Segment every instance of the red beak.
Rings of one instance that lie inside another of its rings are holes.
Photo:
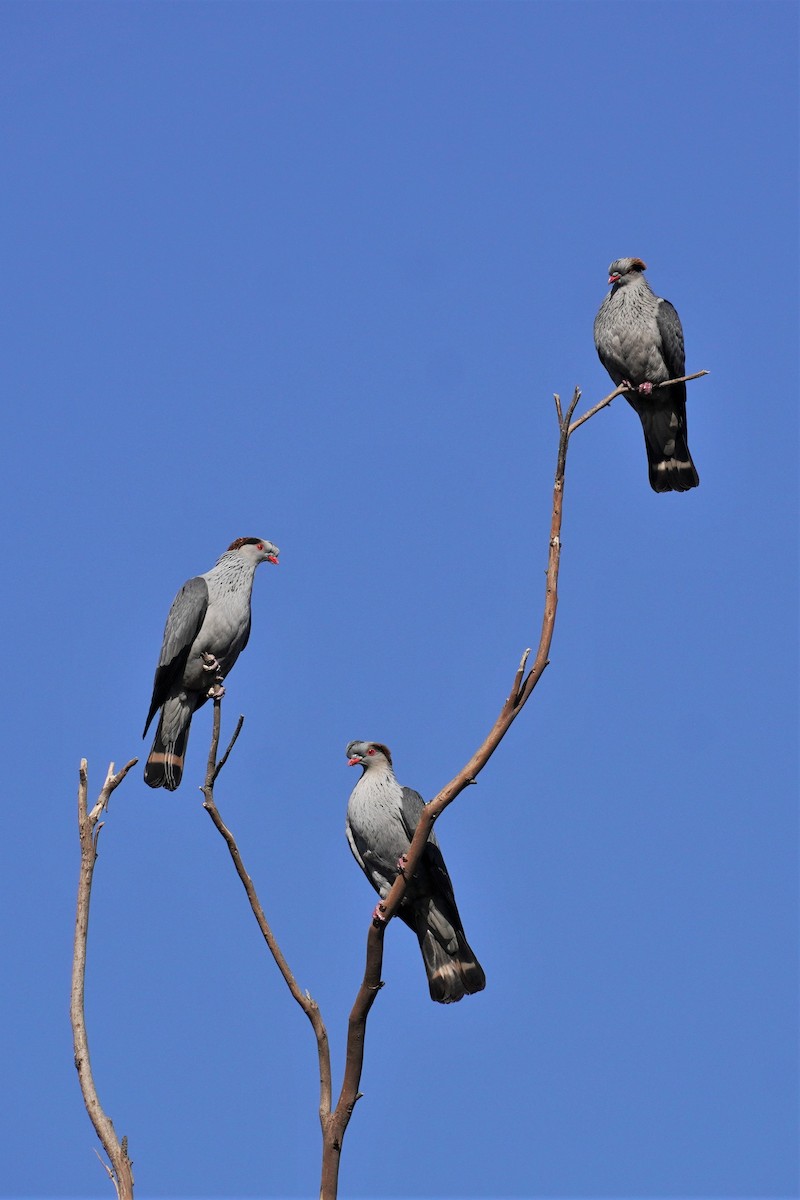
[[[273,556],[267,556],[267,561],[268,561],[276,565],[279,565],[279,561],[277,557]]]
[[[361,761],[360,757],[354,756],[348,760],[348,765],[360,765]]]
[[[611,284],[617,282],[620,278],[620,274],[613,274],[609,276],[608,283]]]

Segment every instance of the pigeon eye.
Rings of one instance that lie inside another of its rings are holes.
[[[368,756],[374,756],[376,752],[374,748],[369,748],[367,752]]]

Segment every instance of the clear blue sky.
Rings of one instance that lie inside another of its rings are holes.
[[[688,368],[712,373],[689,388],[689,435],[702,486],[686,496],[651,493],[639,421],[622,400],[578,433],[568,462],[560,607],[551,664],[533,700],[481,777],[438,826],[469,938],[487,971],[487,991],[446,1010],[429,1002],[417,946],[404,926],[388,930],[383,990],[370,1018],[362,1092],[343,1150],[341,1197],[787,1197],[797,1195],[797,7],[786,3],[3,3],[0,12],[2,143],[5,638],[4,1039],[3,1196],[109,1197],[72,1063],[68,994],[78,855],[74,802],[79,759],[87,756],[95,795],[108,765],[147,751],[140,739],[166,612],[177,589],[243,534],[278,543],[283,563],[256,576],[252,642],[229,680],[224,727],[246,713],[245,729],[217,793],[288,959],[328,1021],[337,1079],[374,896],[343,839],[350,738],[389,743],[400,780],[430,797],[462,766],[496,718],[521,653],[539,634],[556,434],[552,395],[581,385],[588,405],[611,389],[593,348],[592,325],[612,258],[637,254],[684,320]],[[139,767],[114,799],[101,839],[91,926],[87,1016],[99,1093],[136,1162],[137,1197],[310,1197],[318,1191],[317,1061],[310,1029],[267,958],[224,847],[199,802],[211,711],[194,721],[185,783],[175,796],[145,788]]]

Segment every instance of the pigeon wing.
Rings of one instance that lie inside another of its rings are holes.
[[[435,836],[432,831],[426,844],[415,878],[421,889],[435,897],[438,906],[442,907],[449,919],[453,918],[460,924],[451,879]],[[403,820],[410,842],[426,804],[418,792],[403,786],[402,791],[402,812]]]
[[[168,698],[173,687],[182,677],[190,649],[203,623],[208,606],[208,588],[205,579],[198,576],[187,581],[176,596],[168,615],[159,659],[155,674],[152,700],[144,730],[144,736],[155,714]]]
[[[656,319],[662,346],[662,354],[668,373],[668,378],[679,378],[685,374],[685,352],[683,332],[679,316],[673,305],[667,300],[661,298],[657,307]]]

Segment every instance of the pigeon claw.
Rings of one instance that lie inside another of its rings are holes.
[[[408,860],[407,856],[404,852],[397,860],[396,868],[399,874],[405,877]]]
[[[224,679],[220,665],[216,657],[209,652],[202,652],[202,666],[204,671],[210,673],[214,672],[214,680],[207,693],[208,698],[217,699],[221,699],[225,692],[223,684]]]
[[[645,381],[639,385],[638,390],[641,394],[650,395],[653,389],[653,384],[649,381]]]
[[[386,924],[385,907],[383,902],[379,902],[376,906],[372,915],[372,921],[375,926],[379,927]]]

